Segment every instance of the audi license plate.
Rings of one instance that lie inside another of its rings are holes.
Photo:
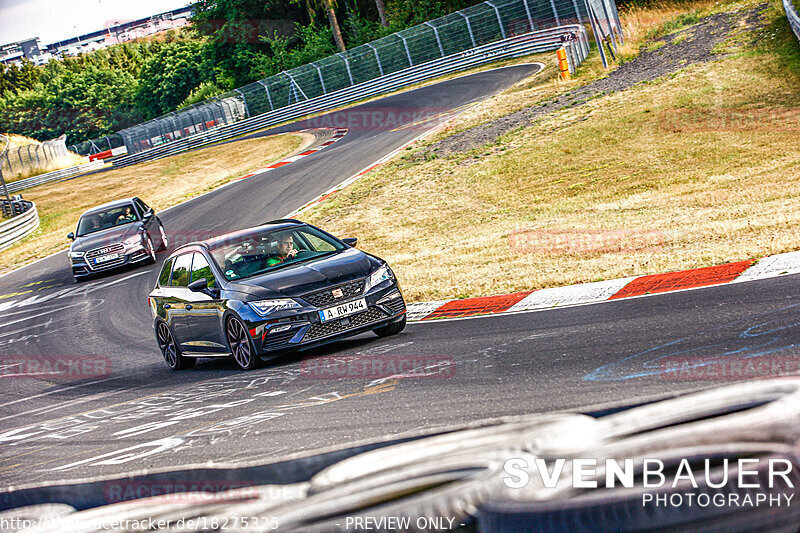
[[[319,311],[319,315],[322,322],[323,322],[355,314],[367,310],[366,299],[361,299],[341,304],[335,307],[324,309]]]
[[[100,256],[94,259],[94,264],[97,264],[120,258],[119,257],[119,254],[115,253],[111,254],[108,254]]]

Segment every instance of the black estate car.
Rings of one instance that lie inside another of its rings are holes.
[[[241,369],[254,369],[264,355],[273,355],[289,349],[305,349],[370,330],[382,337],[399,333],[406,325],[406,309],[399,284],[390,268],[383,260],[354,248],[357,239],[339,239],[313,226],[291,219],[285,219],[177,248],[164,263],[154,289],[149,295],[157,341],[166,362],[174,370],[192,366],[197,357],[232,356]]]
[[[137,197],[110,202],[93,208],[81,215],[75,232],[67,235],[73,242],[68,253],[73,274],[76,279],[84,278],[95,273],[137,262],[154,263],[156,259],[156,252],[167,248],[168,244],[167,238],[163,225],[153,210]]]

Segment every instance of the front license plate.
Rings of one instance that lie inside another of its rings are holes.
[[[319,315],[322,322],[347,316],[363,311],[367,310],[366,299],[360,299],[322,310],[319,311]]]
[[[94,263],[97,264],[120,258],[119,257],[119,254],[115,253],[113,254],[109,254],[101,256],[98,257],[94,259]]]

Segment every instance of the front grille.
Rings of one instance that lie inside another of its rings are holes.
[[[124,245],[120,243],[117,243],[88,251],[84,256],[87,264],[91,270],[102,270],[121,265],[125,262]],[[92,259],[99,256],[105,255],[112,253],[118,253],[122,256],[116,259],[95,265]]]
[[[362,295],[364,290],[365,280],[361,279],[356,281],[304,295],[300,297],[312,305],[321,308],[329,307],[352,298]],[[332,293],[337,289],[342,291],[342,296],[336,299]]]
[[[290,341],[295,334],[297,333],[297,329],[267,335],[263,342],[263,348],[266,349],[273,348],[286,343]]]
[[[84,256],[88,259],[96,256],[105,255],[111,253],[120,253],[124,252],[124,245],[120,243],[110,245],[88,251]]]
[[[373,323],[388,318],[388,315],[378,308],[372,307],[368,311],[348,317],[350,321],[349,325],[345,326],[341,325],[341,319],[323,323],[316,323],[312,325],[304,336],[303,341],[310,341],[350,330]]]

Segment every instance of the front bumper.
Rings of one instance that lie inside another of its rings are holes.
[[[247,307],[241,311],[257,351],[261,354],[269,354],[291,350],[300,350],[312,348],[329,342],[358,334],[402,320],[406,312],[406,307],[399,285],[393,279],[390,283],[382,284],[366,293],[342,300],[339,304],[363,298],[366,300],[367,310],[341,318],[322,322],[318,313],[323,307],[307,306],[280,318],[273,319],[260,317]]]
[[[140,245],[127,246],[122,257],[107,262],[96,264],[90,264],[85,257],[70,257],[70,261],[73,274],[76,277],[84,277],[92,274],[111,270],[128,265],[137,263],[148,260],[149,255],[144,247]]]

